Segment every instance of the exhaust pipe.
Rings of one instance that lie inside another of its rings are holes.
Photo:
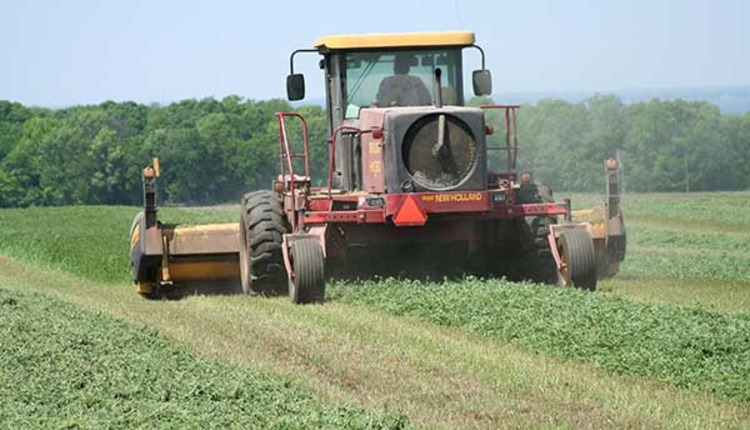
[[[442,72],[440,68],[436,68],[434,72],[434,83],[435,103],[435,107],[439,108],[443,108],[443,102],[442,91],[441,78]]]

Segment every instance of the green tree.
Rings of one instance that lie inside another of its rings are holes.
[[[171,203],[206,204],[236,200],[244,192],[268,187],[280,170],[278,122],[274,113],[293,110],[288,102],[281,100],[256,101],[230,95],[222,99],[185,100],[165,106],[108,101],[95,106],[77,106],[56,110],[24,107],[20,104],[0,100],[0,207],[17,206],[77,204],[136,204],[140,202],[140,171],[154,155],[163,159],[162,194]],[[750,113],[743,116],[722,115],[717,107],[705,102],[665,101],[660,100],[624,105],[617,97],[602,95],[577,103],[546,99],[518,110],[519,152],[518,170],[532,170],[537,178],[557,188],[574,191],[600,191],[603,185],[602,160],[621,150],[628,191],[734,190],[750,188]],[[311,167],[314,185],[326,185],[331,141],[325,111],[316,105],[298,108],[309,124]],[[487,139],[489,147],[505,147],[503,111],[488,109],[486,119],[497,131]],[[505,151],[490,151],[489,160],[496,169],[505,170]],[[289,136],[301,150],[301,129],[295,121],[289,121]],[[470,99],[469,105],[494,104],[488,97]]]

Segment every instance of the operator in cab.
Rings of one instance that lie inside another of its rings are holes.
[[[431,96],[425,84],[419,77],[409,75],[411,63],[416,61],[416,58],[411,55],[403,54],[396,54],[394,62],[394,75],[384,78],[380,84],[377,94],[377,102],[380,107],[403,106],[423,106],[432,104]]]

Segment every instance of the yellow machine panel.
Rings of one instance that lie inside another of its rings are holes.
[[[467,31],[455,31],[451,32],[385,33],[378,33],[354,35],[336,35],[319,38],[314,42],[314,46],[322,50],[336,50],[382,48],[399,48],[435,46],[469,46],[474,44],[475,36],[473,32]]]

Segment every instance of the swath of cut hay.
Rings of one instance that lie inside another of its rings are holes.
[[[595,209],[584,209],[576,210],[572,211],[572,216],[574,221],[579,222],[587,222],[593,224],[603,224],[606,219],[605,215],[605,211],[603,207],[599,207]]]

